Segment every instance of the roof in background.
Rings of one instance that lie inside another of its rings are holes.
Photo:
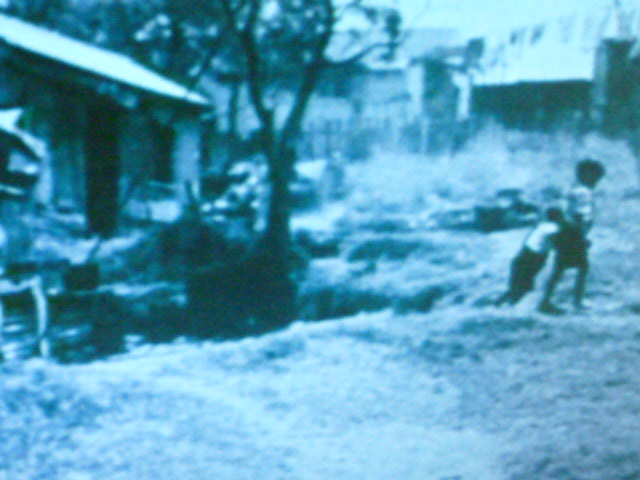
[[[406,68],[412,60],[422,57],[438,49],[462,46],[464,41],[457,30],[448,28],[417,28],[403,31],[399,39],[400,43],[391,58],[386,59],[385,54],[389,50],[384,47],[375,49],[361,60],[360,64],[374,71],[380,71],[397,70]],[[339,61],[349,58],[366,49],[368,45],[376,43],[385,44],[387,40],[383,33],[375,32],[371,35],[366,32],[352,31],[339,31],[334,34],[327,54],[329,58],[335,61]]]
[[[465,40],[461,35],[460,31],[452,28],[432,28],[422,27],[420,28],[413,28],[406,31],[406,37],[400,50],[400,54],[409,59],[414,59],[431,53],[435,50],[464,46]]]
[[[592,81],[595,70],[596,50],[601,40],[637,36],[640,32],[640,11],[636,10],[622,13],[610,8],[602,8],[573,15],[562,16],[546,22],[504,31],[485,38],[485,52],[480,63],[480,69],[474,77],[474,84],[481,86],[496,86],[530,82]]]
[[[173,81],[168,79],[136,62],[127,56],[92,45],[0,13],[0,41],[19,49],[60,62],[74,68],[118,82],[147,92],[185,102],[200,105],[205,105],[209,104],[208,100],[196,93]]]
[[[401,15],[403,28],[410,30],[424,28],[447,28],[459,30],[467,37],[475,37],[489,34],[496,31],[512,28],[517,25],[524,25],[542,22],[565,15],[573,14],[578,11],[600,8],[611,4],[613,0],[453,0],[366,0],[365,4],[397,9]],[[353,16],[345,19],[343,29],[354,28],[365,28],[366,19]],[[620,2],[623,7],[636,4],[638,0],[615,0]],[[337,3],[348,3],[350,0],[336,0]]]

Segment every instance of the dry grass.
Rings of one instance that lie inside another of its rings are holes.
[[[317,291],[314,316],[332,317],[335,312],[349,314],[378,305],[396,307],[397,313],[432,310],[431,315],[405,316],[389,313],[313,325],[299,324],[283,333],[219,345],[170,345],[89,365],[60,367],[33,363],[0,369],[0,480],[40,480],[162,478],[258,478],[298,479],[303,478],[383,478],[367,468],[376,454],[362,455],[361,471],[349,461],[353,448],[371,445],[361,439],[381,438],[381,452],[413,436],[373,427],[380,425],[416,425],[427,431],[430,423],[502,435],[508,448],[490,448],[506,458],[505,469],[514,478],[637,478],[637,341],[640,334],[631,313],[638,307],[640,288],[637,272],[640,202],[636,163],[623,144],[589,136],[580,144],[568,138],[488,131],[455,157],[384,156],[349,168],[350,194],[345,210],[365,221],[399,217],[402,228],[391,232],[351,231],[345,241],[352,247],[389,236],[402,243],[406,233],[410,247],[395,258],[368,258],[361,262],[348,262],[346,248],[341,258],[319,260],[311,270]],[[618,302],[622,308],[606,314],[548,320],[530,314],[519,317],[515,310],[477,309],[478,301],[503,289],[509,260],[522,239],[524,230],[487,234],[420,229],[420,214],[469,205],[500,188],[518,187],[535,196],[549,187],[564,189],[571,181],[574,160],[587,154],[604,160],[609,173],[600,190],[600,214],[594,234],[593,269],[588,295],[606,306]],[[425,458],[423,436],[396,456],[415,470],[415,461]],[[441,412],[435,409],[442,387],[429,384],[430,375],[456,386]],[[327,472],[326,452],[346,455],[341,465],[352,472]],[[344,431],[354,432],[343,444],[333,444]],[[454,470],[437,478],[463,478]],[[310,465],[326,475],[307,474]],[[501,478],[478,474],[464,478]],[[415,478],[404,474],[384,478]],[[467,465],[465,456],[456,465]]]
[[[0,402],[0,479],[17,480],[58,478],[65,468],[65,454],[76,448],[70,434],[74,430],[95,427],[97,418],[104,410],[95,399],[83,394],[71,380],[49,365],[34,360],[24,365],[3,366],[0,372],[1,395]]]
[[[599,159],[606,165],[608,174],[600,189],[605,195],[616,196],[623,192],[628,193],[639,188],[637,164],[624,143],[607,140],[594,134],[578,141],[566,135],[546,136],[492,130],[483,132],[469,144],[465,150],[455,155],[430,156],[397,154],[382,155],[365,164],[355,164],[349,173],[350,210],[389,214],[395,212],[416,213],[429,208],[447,206],[459,207],[493,195],[499,189],[518,188],[534,199],[539,198],[541,193],[550,189],[565,190],[573,180],[573,167],[576,161],[587,156]]]
[[[468,302],[484,301],[504,288],[510,259],[515,253],[525,234],[525,230],[485,235],[469,232],[438,232],[434,220],[443,212],[470,208],[505,188],[520,188],[525,198],[542,207],[560,202],[562,195],[574,181],[574,164],[583,157],[598,158],[607,167],[607,175],[597,189],[598,213],[593,234],[593,270],[590,280],[590,296],[605,302],[615,298],[622,304],[630,304],[640,291],[635,263],[627,260],[639,256],[640,206],[638,164],[624,142],[591,135],[578,140],[565,135],[538,135],[492,129],[483,132],[456,156],[382,155],[368,162],[350,165],[344,224],[349,232],[342,244],[347,260],[354,261],[354,252],[376,253],[365,257],[377,267],[356,282],[362,288],[407,298],[431,287],[437,278],[444,284],[458,286],[449,292],[451,297]],[[390,245],[391,240],[400,245],[411,244],[411,252],[396,258]],[[372,227],[382,223],[403,226],[387,232]],[[561,292],[568,292],[572,278],[569,274]]]

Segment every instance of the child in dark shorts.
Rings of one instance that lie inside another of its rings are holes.
[[[553,304],[551,300],[555,290],[566,269],[577,269],[573,297],[573,304],[576,309],[582,309],[586,283],[586,279],[589,268],[588,251],[590,244],[587,236],[593,224],[594,212],[594,199],[593,192],[596,186],[606,173],[604,166],[598,161],[590,159],[585,159],[576,164],[576,183],[572,188],[567,198],[566,221],[556,239],[556,256],[552,273],[547,283],[543,297],[538,307],[539,311],[550,314],[560,314],[564,311]]]
[[[534,288],[535,279],[544,266],[552,246],[555,246],[556,238],[561,230],[561,226],[564,222],[564,217],[561,209],[552,207],[547,209],[545,213],[545,219],[541,222],[528,234],[520,251],[512,261],[508,289],[495,303],[497,306],[507,303],[513,306]]]

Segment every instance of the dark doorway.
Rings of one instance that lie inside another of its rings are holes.
[[[119,207],[119,180],[120,172],[118,138],[118,112],[115,108],[105,105],[91,107],[88,113],[86,153],[86,210],[88,226],[90,231],[107,236],[113,234],[117,226]]]
[[[153,171],[153,180],[164,183],[172,183],[174,179],[173,154],[174,142],[174,131],[169,127],[155,124],[154,133],[158,148],[157,156],[154,160]]]

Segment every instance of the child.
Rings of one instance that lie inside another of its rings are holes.
[[[561,314],[563,310],[554,305],[551,300],[554,292],[566,269],[576,268],[577,272],[573,296],[573,304],[576,309],[582,309],[587,274],[589,269],[588,252],[589,242],[587,235],[593,224],[594,216],[594,189],[606,173],[604,166],[598,161],[591,159],[585,159],[576,164],[576,183],[571,189],[568,195],[565,215],[567,222],[557,237],[556,246],[557,252],[552,273],[547,283],[543,297],[538,308],[542,313]]]
[[[564,217],[561,209],[552,207],[547,209],[545,213],[545,219],[539,223],[526,237],[522,247],[512,262],[508,290],[496,301],[496,305],[501,305],[506,302],[513,305],[520,301],[534,286],[535,278],[545,265],[548,255],[554,243],[555,236],[560,232]]]

